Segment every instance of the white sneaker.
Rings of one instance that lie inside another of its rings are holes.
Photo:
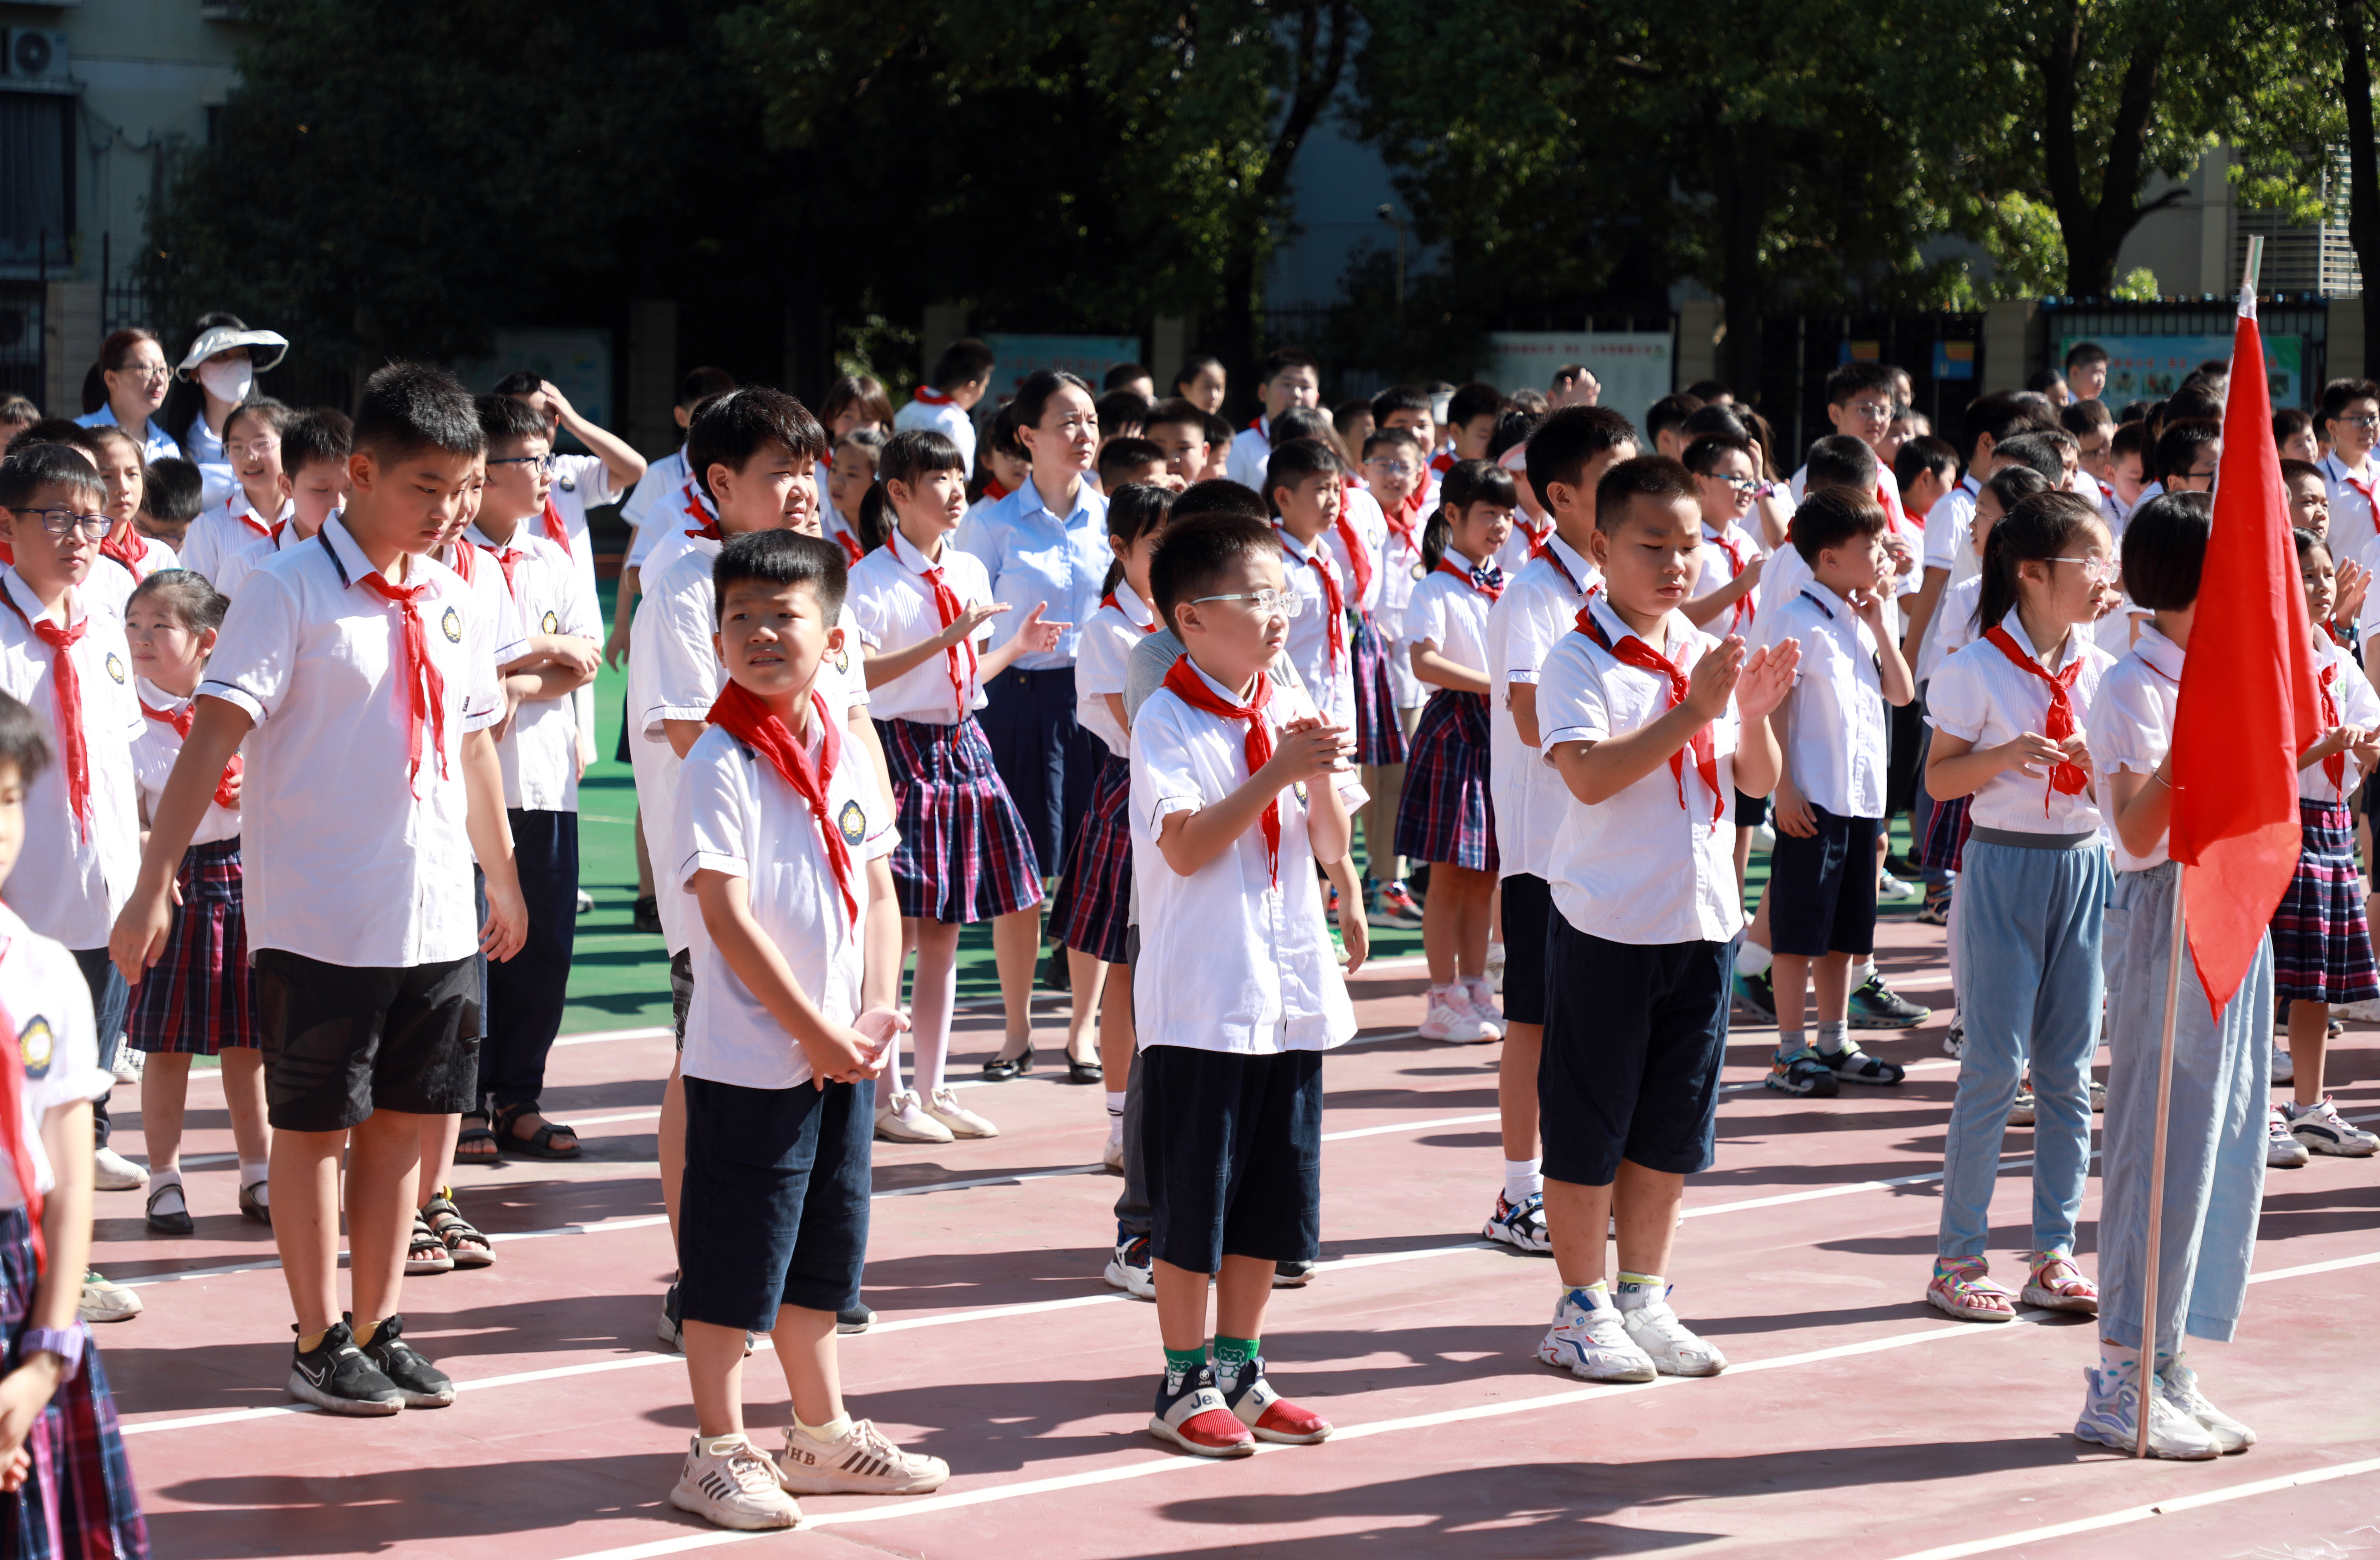
[[[2178,1356],[2158,1374],[2158,1394],[2199,1424],[2225,1455],[2242,1451],[2257,1443],[2256,1432],[2214,1406],[2199,1389],[2196,1372],[2184,1362],[2186,1356]]]
[[[1492,1031],[1493,1038],[1502,1039],[1507,1031],[1507,1019],[1495,1000],[1495,993],[1487,978],[1478,976],[1464,982],[1466,991],[1474,1014],[1481,1024]]]
[[[145,1064],[145,1054],[128,1044],[119,1046],[110,1070],[119,1082],[135,1083],[141,1079]]]
[[[2020,1090],[2011,1104],[2007,1122],[2010,1127],[2032,1127],[2037,1123],[2037,1105],[2034,1091],[2028,1088]]]
[[[1139,1235],[1122,1241],[1116,1246],[1103,1274],[1104,1281],[1111,1287],[1120,1289],[1138,1298],[1154,1300],[1153,1262],[1150,1241],[1147,1235]]]
[[[1962,1019],[1953,1019],[1944,1036],[1942,1046],[1945,1055],[1955,1060],[1962,1057],[1965,1046],[1966,1033]]]
[[[94,1189],[105,1191],[139,1190],[148,1185],[148,1171],[106,1146],[100,1146],[95,1151]]]
[[[834,1442],[819,1442],[796,1426],[788,1428],[778,1471],[785,1489],[803,1493],[909,1494],[937,1490],[949,1477],[950,1468],[941,1458],[905,1452],[893,1444],[870,1420],[860,1420]]]
[[[582,888],[577,892],[575,902],[575,914],[583,915],[592,912],[596,907],[592,894]]]
[[[117,1322],[132,1319],[142,1313],[143,1304],[135,1291],[106,1280],[95,1270],[86,1270],[78,1304],[78,1318],[86,1323]]]
[[[2275,1104],[2268,1111],[2266,1162],[2268,1168],[2298,1168],[2307,1164],[2311,1157],[2309,1148],[2296,1136],[2280,1105]]]
[[[744,1435],[721,1440],[710,1456],[700,1453],[700,1437],[693,1438],[679,1480],[669,1494],[670,1504],[723,1528],[749,1530],[797,1528],[803,1517],[797,1503],[786,1491],[774,1463]]]
[[[1619,1314],[1628,1335],[1653,1361],[1658,1373],[1690,1377],[1714,1376],[1726,1369],[1727,1361],[1723,1352],[1683,1327],[1665,1298],[1655,1298],[1638,1305],[1620,1309]]]
[[[1879,901],[1904,901],[1920,896],[1923,891],[1922,886],[1897,878],[1888,873],[1880,872],[1877,881],[1877,897]]]
[[[1758,848],[1774,851],[1777,837],[1773,827],[1767,822],[1755,826],[1755,844]]]
[[[2276,1086],[2292,1083],[2294,1079],[2293,1060],[2289,1052],[2277,1045],[2272,1052],[2269,1082]]]
[[[935,1091],[924,1107],[929,1115],[942,1126],[954,1139],[990,1139],[1000,1136],[998,1127],[986,1118],[961,1106],[952,1090],[945,1088]]]
[[[1609,1298],[1591,1307],[1578,1305],[1565,1290],[1549,1330],[1539,1345],[1536,1355],[1542,1363],[1568,1370],[1583,1380],[1600,1383],[1638,1383],[1653,1382],[1658,1373],[1656,1362],[1635,1341]]]
[[[1467,991],[1461,983],[1436,989],[1430,993],[1427,1009],[1417,1032],[1422,1038],[1458,1043],[1478,1043],[1497,1038],[1472,1009]]]
[[[947,1144],[954,1140],[953,1131],[928,1112],[917,1092],[906,1089],[889,1097],[878,1112],[874,1134],[880,1140],[895,1142]]]
[[[2380,1150],[2380,1138],[2343,1119],[2327,1095],[2313,1106],[2301,1107],[2291,1103],[2279,1107],[2291,1135],[2311,1152],[2350,1157],[2366,1157]]]
[[[2072,1432],[2078,1439],[2132,1455],[2137,1430],[2138,1371],[2135,1366],[2115,1373],[2086,1366],[2086,1402]],[[2152,1395],[2147,1448],[2152,1456],[2185,1460],[2209,1460],[2221,1455],[2219,1445],[2205,1429],[2161,1391]]]
[[[1490,942],[1487,950],[1485,968],[1485,978],[1489,993],[1501,994],[1503,988],[1507,957],[1505,945],[1502,942]]]
[[[1121,1134],[1111,1136],[1103,1148],[1102,1163],[1103,1168],[1111,1173],[1123,1174],[1125,1170],[1123,1142]]]

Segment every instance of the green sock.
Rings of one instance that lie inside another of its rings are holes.
[[[1258,1356],[1260,1338],[1238,1339],[1218,1335],[1214,1340],[1215,1360],[1219,1372],[1233,1372]]]
[[[1176,1389],[1179,1383],[1195,1381],[1207,1362],[1207,1351],[1204,1343],[1189,1350],[1164,1349],[1169,1390]]]

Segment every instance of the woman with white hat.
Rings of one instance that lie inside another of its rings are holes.
[[[200,468],[206,482],[205,503],[225,497],[235,480],[230,455],[225,446],[223,432],[231,411],[252,394],[255,376],[276,367],[287,351],[288,341],[276,332],[249,329],[239,318],[227,312],[210,312],[197,320],[188,349],[183,355],[160,420],[180,445],[185,457]]]

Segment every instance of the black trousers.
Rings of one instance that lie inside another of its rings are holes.
[[[576,902],[579,883],[578,818],[576,812],[510,809],[508,812],[520,885],[528,908],[528,938],[514,958],[487,965],[487,1036],[480,1051],[480,1093],[499,1107],[537,1104],[541,1093],[547,1059],[563,1018],[575,938]]]

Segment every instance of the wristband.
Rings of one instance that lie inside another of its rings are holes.
[[[18,1353],[20,1365],[38,1353],[50,1352],[59,1359],[59,1383],[71,1383],[79,1373],[90,1341],[88,1330],[79,1321],[74,1325],[67,1329],[35,1328],[27,1330],[20,1337]]]

